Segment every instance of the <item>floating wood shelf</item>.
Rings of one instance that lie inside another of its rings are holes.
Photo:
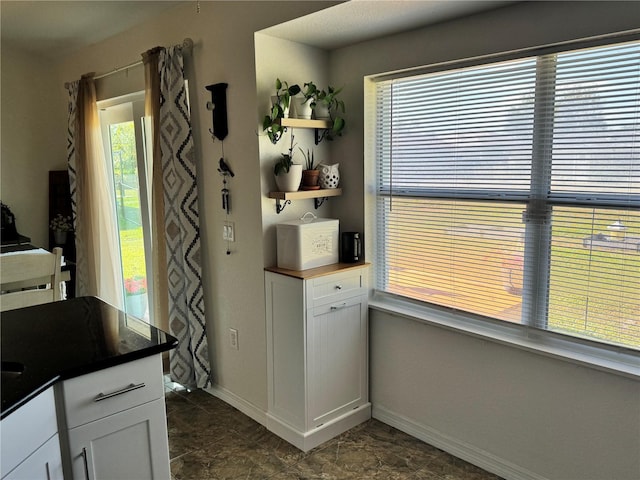
[[[330,130],[333,126],[333,122],[328,119],[311,119],[289,118],[283,118],[279,121],[282,127],[314,129],[315,132],[314,139],[316,146],[320,143],[324,137],[325,131]]]
[[[281,121],[281,125],[285,127],[300,128],[324,129],[328,129],[332,128],[332,120],[314,119],[286,118],[283,118]]]
[[[278,214],[293,200],[313,198],[314,200],[314,205],[317,210],[328,197],[338,196],[342,195],[342,188],[336,188],[334,189],[323,189],[302,191],[290,192],[270,192],[268,197],[276,200],[276,211]],[[284,203],[280,204],[282,200]]]

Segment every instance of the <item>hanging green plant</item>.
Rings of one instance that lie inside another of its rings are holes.
[[[338,96],[342,90],[342,88],[336,89],[332,86],[328,86],[326,92],[324,89],[316,92],[314,104],[315,109],[318,105],[322,105],[327,109],[329,116],[332,121],[332,128],[325,133],[324,137],[328,140],[332,140],[337,136],[341,136],[345,127],[346,123],[343,116],[345,112],[345,106],[344,101],[338,98]]]
[[[272,143],[275,144],[279,141],[286,128],[281,125],[281,120],[285,117],[285,113],[290,109],[291,97],[297,95],[301,90],[298,84],[294,84],[289,87],[288,83],[277,78],[275,84],[276,91],[275,100],[272,104],[269,114],[264,117],[262,125],[264,130]]]

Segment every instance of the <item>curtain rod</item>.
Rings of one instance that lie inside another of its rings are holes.
[[[93,75],[95,80],[103,78],[119,72],[125,70],[144,64],[142,60],[140,60],[124,66],[115,68],[113,70],[97,75]],[[192,39],[187,37],[183,41],[182,48],[188,51],[192,51],[194,43]],[[65,88],[69,88],[70,84],[69,82],[65,82]]]

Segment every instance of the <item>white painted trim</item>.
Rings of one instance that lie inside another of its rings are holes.
[[[448,453],[490,472],[506,479],[529,480],[547,480],[546,478],[534,473],[480,448],[444,434],[439,431],[416,422],[404,416],[391,411],[383,407],[374,405],[372,412],[372,417],[382,422],[406,433]]]
[[[202,389],[206,392],[222,400],[233,407],[237,409],[257,422],[266,427],[267,423],[267,415],[266,411],[260,409],[256,406],[233,393],[217,385],[212,385],[214,386]]]
[[[366,403],[314,429],[304,432],[298,430],[274,415],[267,414],[267,426],[268,430],[274,433],[299,449],[306,452],[327,441],[366,421],[371,418],[371,403]]]

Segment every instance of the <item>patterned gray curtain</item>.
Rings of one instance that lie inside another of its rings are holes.
[[[75,232],[76,254],[76,296],[97,296],[116,306],[123,306],[122,283],[120,271],[116,216],[111,194],[109,176],[103,148],[93,74],[85,74],[80,80],[67,84],[69,99],[69,110],[67,140],[67,151],[72,209]]]
[[[184,75],[182,46],[175,46],[159,51],[160,94],[159,131],[153,134],[159,137],[161,156],[164,212],[164,225],[168,286],[168,303],[169,327],[172,334],[178,338],[180,345],[170,353],[170,371],[172,380],[189,387],[203,388],[209,386],[211,381],[208,346],[206,335],[205,316],[202,281],[198,199],[193,141]]]
[[[71,204],[74,229],[77,233],[79,226],[77,220],[77,200],[76,177],[77,160],[76,157],[76,141],[77,107],[77,102],[79,86],[79,80],[65,84],[68,92],[68,117],[67,140],[67,159],[70,188]]]

